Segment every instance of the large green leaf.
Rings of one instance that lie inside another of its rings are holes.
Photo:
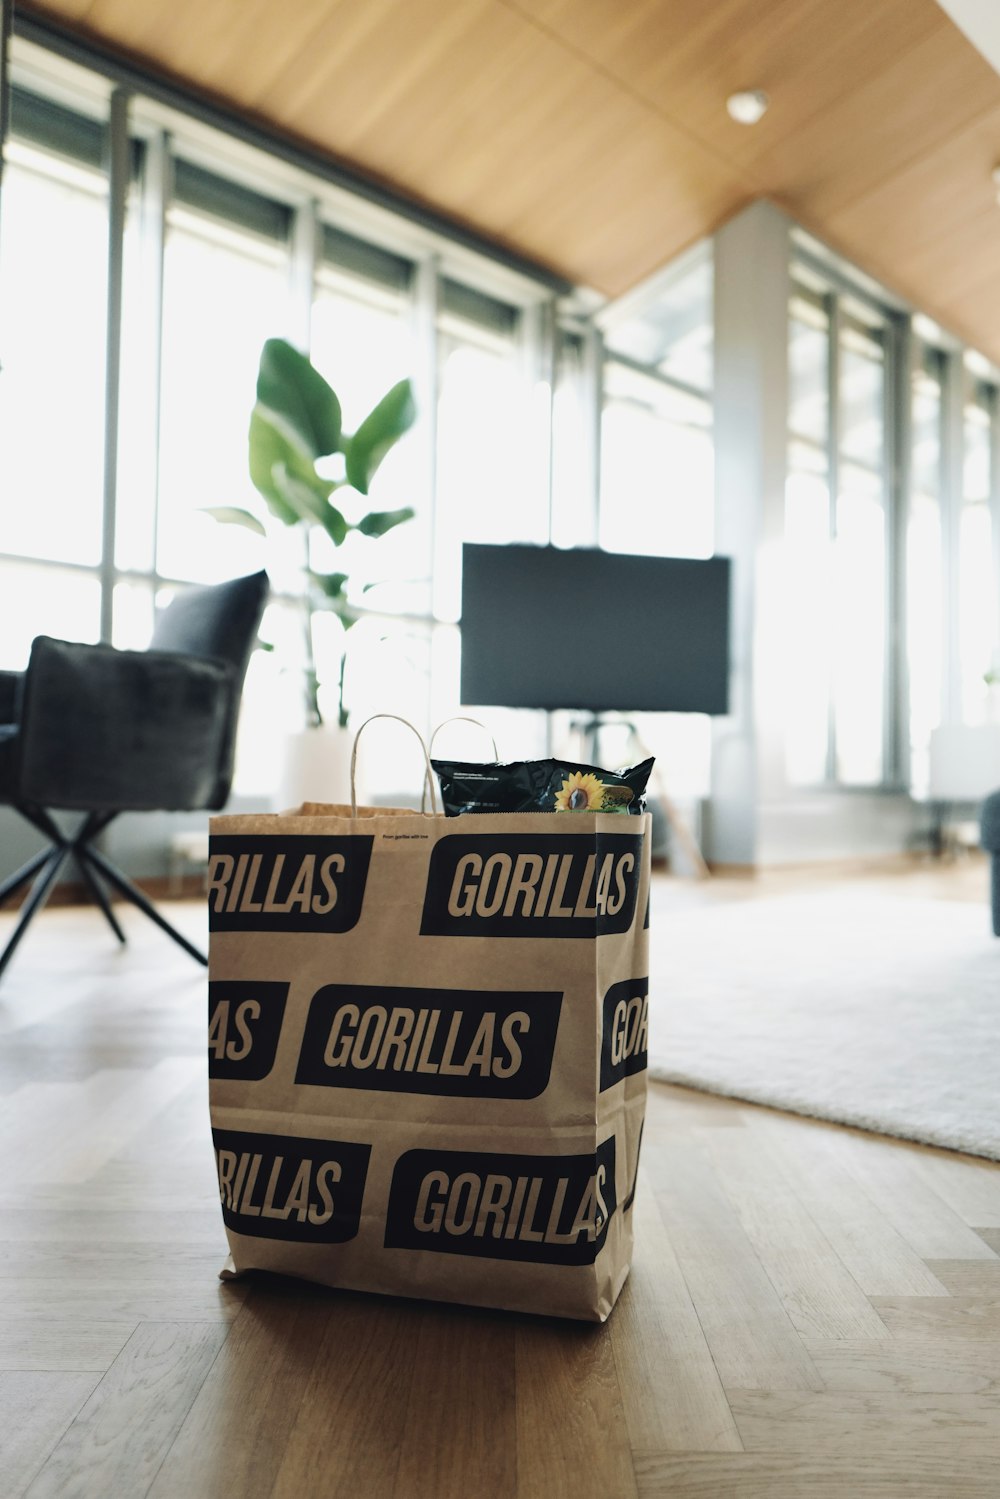
[[[203,507],[203,513],[207,514],[218,522],[223,523],[240,525],[262,536],[266,536],[266,528],[258,518],[250,512],[236,507]]]
[[[349,484],[363,494],[367,494],[372,479],[384,457],[413,424],[417,415],[411,382],[404,379],[393,387],[367,416],[352,437],[344,438],[342,444],[346,462],[346,477]]]
[[[317,523],[327,532],[336,547],[343,542],[349,528],[347,521],[338,509],[331,504],[322,492],[318,492],[315,486],[303,481],[297,474],[290,472],[283,463],[277,463],[274,472],[275,484],[284,501],[294,509],[300,521]]]
[[[341,407],[336,394],[308,358],[287,341],[277,338],[266,340],[261,354],[257,386],[257,400],[285,421],[313,459],[339,451],[342,432]]]
[[[342,572],[325,574],[312,571],[310,575],[311,580],[318,590],[330,601],[335,601],[342,598],[345,586],[348,580],[348,575]]]
[[[412,507],[404,507],[395,510],[371,512],[363,517],[361,521],[357,523],[356,529],[364,535],[371,537],[380,537],[395,527],[413,518],[415,513]]]
[[[268,419],[260,405],[256,405],[251,414],[248,441],[249,473],[254,486],[264,498],[271,512],[286,525],[298,524],[299,516],[283,497],[275,483],[273,473],[276,463],[282,462],[289,444]]]
[[[323,505],[334,487],[333,482],[318,476],[311,462],[298,445],[271,418],[268,412],[258,404],[252,410],[249,433],[249,465],[251,480],[265,499],[271,512],[286,525],[295,525],[304,518],[319,519],[308,503],[304,503],[297,489],[294,496],[290,491],[290,479],[314,497],[317,507]]]

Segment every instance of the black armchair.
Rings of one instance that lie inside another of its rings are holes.
[[[216,586],[192,588],[179,595],[159,617],[148,651],[128,651],[37,637],[25,673],[0,673],[0,804],[10,805],[50,840],[48,845],[0,885],[0,903],[35,877],[13,933],[0,957],[1,974],[35,913],[42,908],[66,860],[73,856],[91,893],[121,942],[125,937],[110,904],[105,884],[132,902],[203,964],[206,957],[168,922],[137,887],[94,844],[94,840],[122,811],[219,809],[224,805],[231,785],[237,717],[243,682],[269,590],[265,572]],[[54,809],[84,814],[75,833],[65,836],[51,814]]]

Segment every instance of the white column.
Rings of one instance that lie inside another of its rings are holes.
[[[774,712],[761,712],[762,683],[759,664],[785,623],[766,585],[778,559],[784,522],[787,428],[790,221],[770,203],[759,200],[724,226],[714,240],[714,419],[716,490],[716,553],[732,559],[730,714],[713,722],[711,793],[703,837],[707,859],[719,865],[755,866],[758,856],[758,812],[761,794],[782,781],[780,727]]]

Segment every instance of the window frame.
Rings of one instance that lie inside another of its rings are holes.
[[[789,328],[795,296],[821,308],[826,320],[826,363],[824,388],[828,411],[825,442],[797,433],[788,422],[788,443],[798,442],[823,453],[826,462],[827,532],[832,544],[837,538],[837,507],[844,456],[842,450],[842,333],[845,322],[866,324],[881,329],[883,353],[882,412],[882,459],[877,471],[881,479],[884,520],[883,610],[880,775],[873,783],[847,780],[838,773],[838,735],[832,679],[827,691],[827,731],[824,773],[820,779],[795,786],[798,791],[830,791],[899,793],[908,787],[908,736],[905,732],[905,594],[900,566],[901,548],[905,557],[905,514],[909,489],[908,436],[910,335],[908,318],[899,309],[795,244],[790,263]]]
[[[101,550],[97,562],[24,557],[0,549],[0,560],[92,577],[99,585],[101,639],[111,643],[123,628],[115,615],[116,592],[122,587],[148,591],[152,600],[185,581],[165,572],[159,537],[164,252],[170,216],[192,211],[217,217],[220,235],[258,233],[278,246],[288,268],[288,327],[279,331],[308,349],[314,297],[326,270],[370,277],[372,284],[400,289],[416,334],[414,379],[425,418],[423,435],[413,435],[419,448],[416,504],[423,504],[434,527],[438,376],[443,324],[453,312],[483,323],[484,338],[506,334],[512,360],[526,379],[550,379],[556,367],[558,329],[564,312],[557,279],[445,235],[354,197],[343,188],[274,156],[262,164],[258,147],[214,132],[148,94],[74,67],[75,77],[49,92],[50,81],[31,54],[25,64],[13,59],[16,84],[35,105],[30,118],[45,119],[51,97],[54,125],[47,133],[59,144],[80,140],[80,161],[92,171],[99,137],[108,195],[109,238],[106,349],[113,362],[106,385]],[[155,337],[142,356],[153,363],[156,416],[152,461],[152,550],[148,567],[116,554],[118,431],[126,204],[134,213],[149,254],[141,293],[150,299]],[[428,606],[405,612],[367,609],[373,617],[434,632],[440,623],[433,566]],[[551,529],[551,473],[550,457],[535,477],[546,530]],[[299,595],[286,591],[275,595],[277,604],[296,605]],[[551,425],[551,400],[543,418]]]

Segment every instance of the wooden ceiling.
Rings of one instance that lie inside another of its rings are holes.
[[[1000,79],[933,0],[47,0],[19,7],[123,51],[392,185],[419,202],[609,297],[620,295],[758,196],[768,196],[813,232],[1000,363],[1000,213],[990,172],[1000,158]],[[773,102],[763,121],[751,129],[731,122],[724,107],[729,92],[763,87]]]

